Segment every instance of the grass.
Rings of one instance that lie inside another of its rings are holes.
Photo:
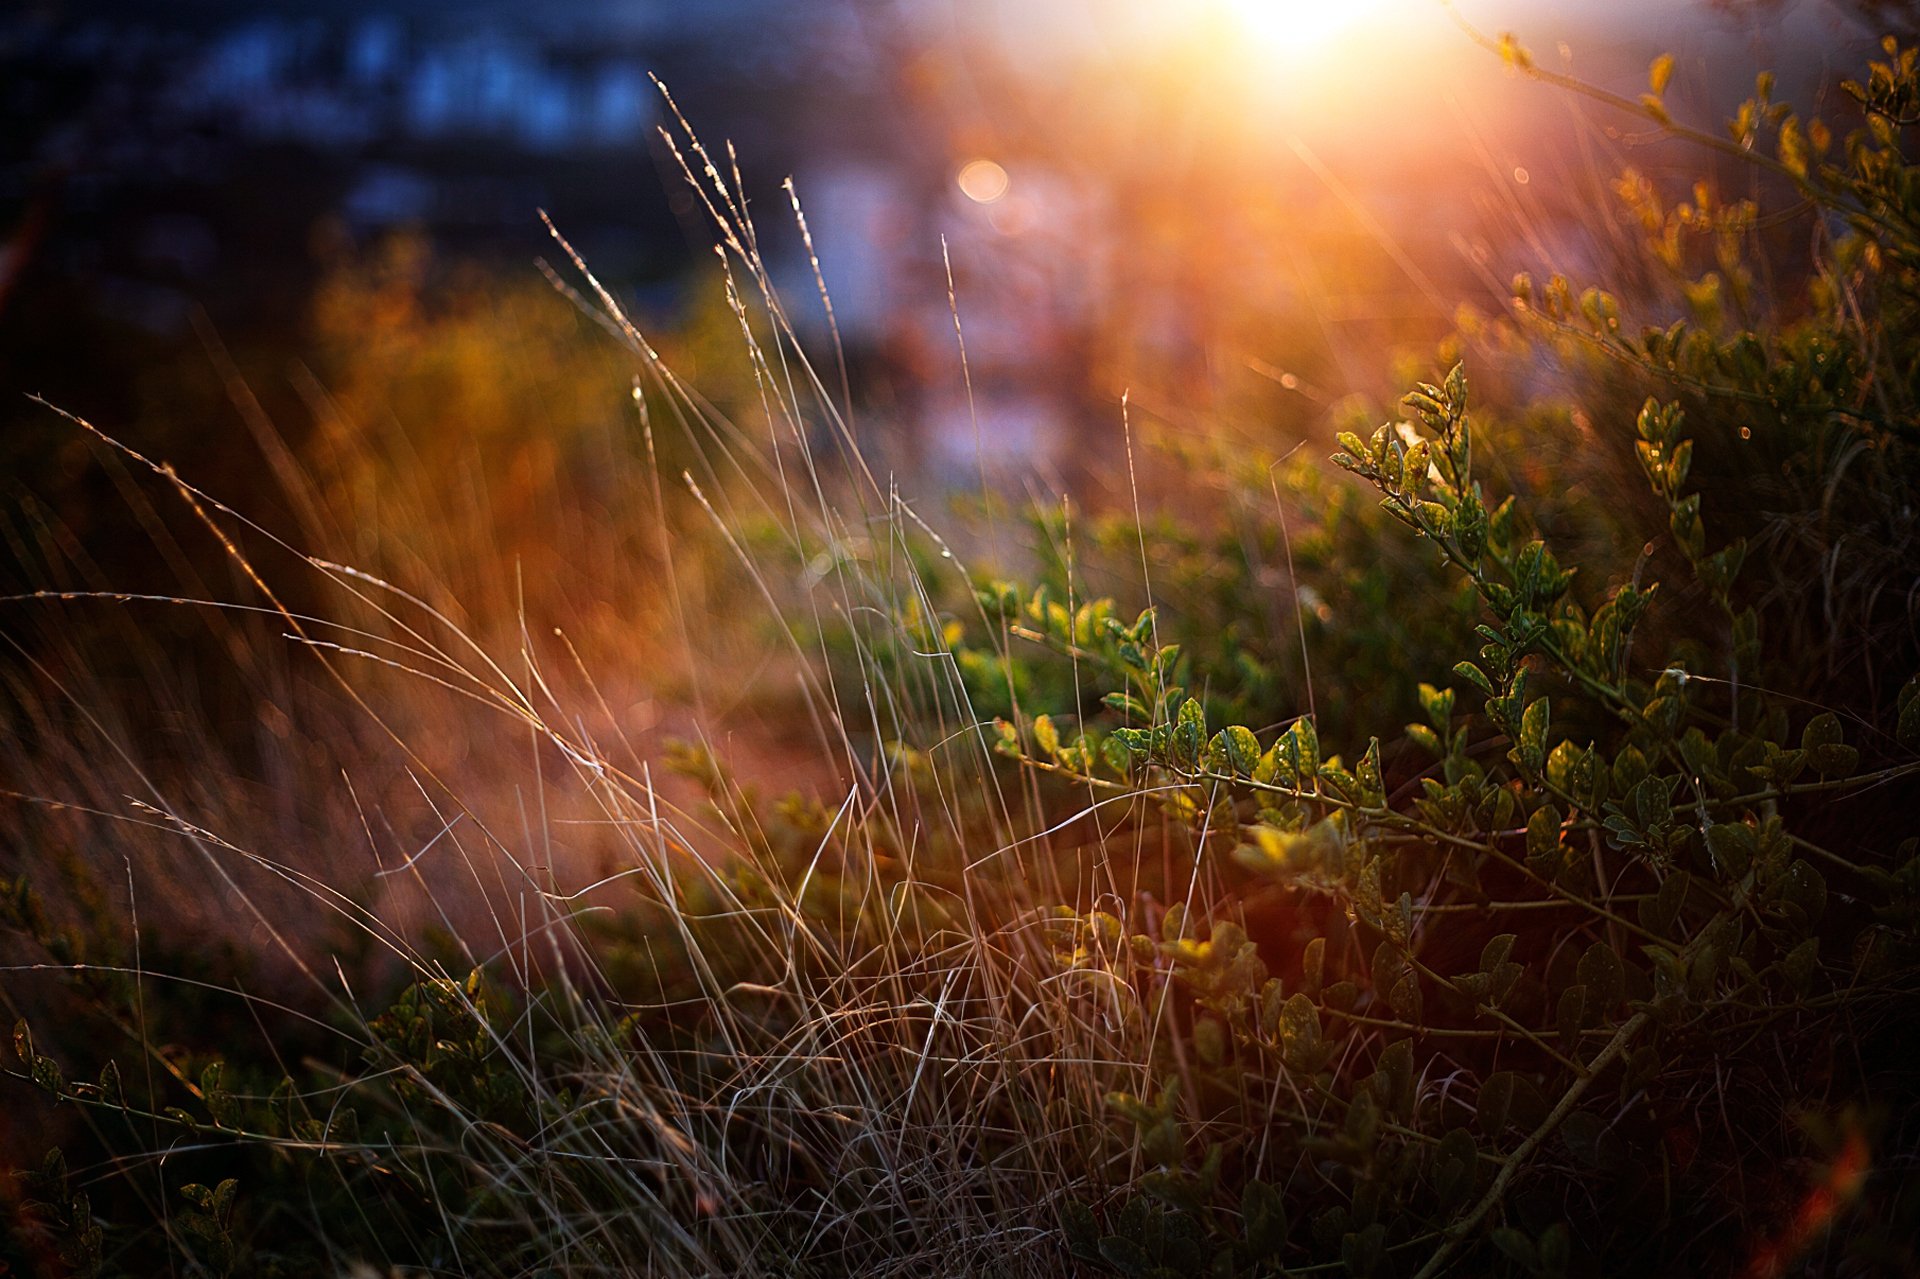
[[[142,623],[107,623],[173,736],[151,775],[114,712],[122,689],[90,683],[85,654],[22,655],[11,775],[34,865],[75,849],[66,919],[16,918],[52,938],[96,928],[111,957],[73,965],[72,977],[139,1052],[126,1077],[207,1105],[217,1096],[173,1039],[190,1028],[144,1019],[176,991],[143,943],[201,970],[187,937],[235,935],[253,954],[206,980],[182,976],[193,1009],[273,1027],[262,1047],[302,1082],[257,1129],[243,1121],[269,1104],[228,1077],[233,1119],[163,1120],[151,1104],[85,1095],[80,1132],[172,1134],[121,1170],[130,1208],[150,1214],[184,1255],[218,1270],[283,1250],[271,1226],[248,1226],[248,1177],[231,1207],[205,1212],[180,1203],[177,1166],[221,1162],[248,1145],[322,1156],[323,1175],[354,1197],[397,1175],[420,1199],[332,1263],[409,1256],[468,1274],[498,1264],[490,1239],[559,1270],[779,1273],[792,1268],[1048,1272],[1061,1195],[1086,1184],[1087,1128],[1048,1117],[1097,1114],[1104,1090],[1140,1072],[1090,1011],[1048,993],[1036,898],[1018,873],[963,873],[983,828],[1019,848],[1021,794],[1001,794],[977,725],[953,724],[938,790],[923,793],[875,748],[907,731],[889,673],[874,671],[866,723],[850,722],[796,626],[770,663],[800,683],[816,741],[791,753],[845,794],[832,812],[774,813],[716,775],[701,813],[628,741],[621,697],[592,679],[565,634],[534,638],[517,579],[487,583],[490,647],[470,631],[435,573],[486,521],[448,506],[447,469],[380,462],[398,450],[351,443],[346,464],[381,473],[328,486],[288,469],[307,532],[397,541],[436,599],[300,548],[77,418],[117,466],[147,476],[225,551],[243,602],[63,589],[41,599],[43,609],[200,610],[264,706],[258,749],[276,776],[271,795],[202,769],[224,750]],[[704,710],[737,678],[713,652],[757,625],[702,616],[692,579],[704,571],[812,619],[898,614],[910,597],[934,607],[908,550],[925,536],[919,516],[864,474],[843,415],[802,353],[722,182],[707,189],[734,256],[728,294],[766,303],[759,321],[735,311],[776,440],[751,441],[676,376],[604,292],[594,296],[644,369],[634,398],[652,463],[656,412],[699,441],[705,481],[626,469],[609,477],[675,538],[660,487],[677,479],[737,564],[710,570],[672,544],[639,555],[670,583],[627,627],[668,619],[700,673],[689,700]],[[777,540],[783,561],[830,563],[800,600],[743,551],[747,537]],[[602,529],[583,580],[629,576],[611,539]],[[379,524],[322,504],[378,486]],[[373,1014],[356,989],[406,987],[398,1013]],[[120,850],[126,885],[94,882],[102,845]],[[343,1112],[390,1134],[373,1144],[336,1133]],[[40,1053],[84,1046],[36,1017]],[[836,455],[814,456],[809,423],[835,424]],[[407,1039],[423,1010],[455,1039]],[[8,982],[16,1013],[48,996]],[[76,1169],[75,1184],[92,1185],[108,1166]],[[297,849],[331,846],[320,870]],[[955,688],[938,663],[921,682]]]
[[[1505,336],[1524,360],[1552,350],[1614,435],[1469,391],[1459,368],[1408,397],[1405,425],[1339,439],[1353,489],[1319,469],[1210,462],[1202,478],[1234,498],[1201,513],[1142,507],[1138,467],[1165,465],[1122,417],[1129,472],[1116,508],[950,535],[867,464],[837,362],[810,359],[762,254],[733,156],[710,154],[680,120],[672,152],[720,234],[736,415],[703,397],[556,233],[563,290],[639,368],[627,424],[576,407],[570,429],[513,455],[522,491],[500,493],[488,457],[366,424],[395,383],[460,387],[477,341],[455,316],[445,343],[339,397],[312,471],[258,430],[295,513],[289,536],[77,418],[163,548],[193,536],[217,549],[229,590],[130,597],[81,576],[6,606],[40,611],[6,686],[8,803],[18,815],[5,998],[19,1020],[14,1075],[55,1099],[59,1146],[9,1206],[8,1265],[45,1273],[769,1274],[1348,1273],[1831,1272],[1912,1258],[1914,1078],[1894,1044],[1914,993],[1914,684],[1911,568],[1876,550],[1910,534],[1912,395],[1875,362],[1904,368],[1912,248],[1898,216],[1872,217],[1875,166],[1774,172],[1856,215],[1889,268],[1833,251],[1831,280],[1878,287],[1882,311],[1829,303],[1759,332],[1760,373],[1725,326],[1628,344],[1613,299],[1527,295]],[[1763,585],[1743,585],[1740,435],[1762,385],[1769,445],[1791,462]],[[185,688],[169,615],[192,611],[233,667],[229,692]],[[1860,625],[1810,638],[1798,584],[1819,580]],[[1029,534],[1029,589],[992,580],[984,550]],[[1090,573],[1137,589],[1143,613],[1094,596]],[[1624,395],[1663,380],[1673,398],[1621,414]],[[1850,687],[1830,678],[1865,653],[1877,674]],[[1870,389],[1876,422],[1834,405]],[[1576,575],[1546,545],[1582,548]]]

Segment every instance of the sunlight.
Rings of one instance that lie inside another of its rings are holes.
[[[1388,0],[1217,0],[1237,32],[1258,44],[1260,54],[1308,58],[1371,22],[1387,17]]]

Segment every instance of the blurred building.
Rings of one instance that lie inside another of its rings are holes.
[[[1625,157],[1658,166],[1664,155],[1591,129],[1581,155],[1540,140],[1573,136],[1564,104],[1509,81],[1432,6],[1401,5],[1394,22],[1354,26],[1345,44],[1298,50],[1287,29],[1253,24],[1254,0],[967,0],[616,0],[525,9],[493,0],[353,0],[279,8],[195,0],[168,11],[127,4],[16,8],[0,18],[0,378],[11,391],[27,365],[8,363],[21,309],[80,308],[141,332],[182,334],[196,306],[233,325],[295,328],[323,243],[367,243],[396,228],[418,229],[455,255],[521,270],[548,247],[534,211],[547,208],[608,282],[658,312],[707,264],[711,233],[654,133],[666,115],[649,73],[660,73],[706,138],[736,142],[765,242],[810,341],[825,354],[826,314],[778,183],[791,173],[805,204],[847,356],[904,449],[948,478],[1085,457],[1088,439],[1111,437],[1122,389],[1150,408],[1213,402],[1256,364],[1336,386],[1364,385],[1392,350],[1442,332],[1460,298],[1496,299],[1514,268],[1597,268],[1609,255],[1591,213],[1609,201],[1600,175]],[[1783,54],[1817,82],[1858,8],[1626,2],[1603,15],[1572,0],[1461,0],[1470,17],[1536,32],[1582,76],[1637,94],[1652,50],[1678,49],[1692,116],[1712,124],[1757,60]]]

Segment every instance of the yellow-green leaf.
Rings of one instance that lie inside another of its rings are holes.
[[[1652,61],[1649,73],[1649,85],[1653,94],[1663,95],[1673,73],[1674,59],[1670,53],[1662,53]]]

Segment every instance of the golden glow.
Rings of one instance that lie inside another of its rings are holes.
[[[967,163],[958,173],[957,183],[963,195],[976,203],[992,204],[1006,196],[1011,185],[1010,177],[1005,169],[994,161],[982,158]]]
[[[1288,58],[1310,57],[1346,36],[1364,34],[1365,26],[1391,18],[1395,0],[1216,0],[1239,33],[1258,45],[1260,53]]]

